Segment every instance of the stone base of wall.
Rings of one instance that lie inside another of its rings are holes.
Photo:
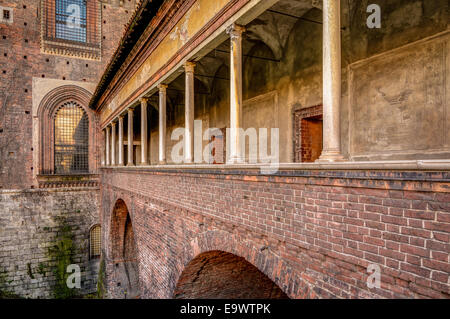
[[[227,252],[243,258],[267,276],[291,298],[450,298],[450,192],[449,172],[401,171],[375,171],[281,170],[274,176],[262,176],[258,170],[185,169],[124,169],[104,169],[102,177],[102,227],[105,253],[107,257],[107,286],[112,293],[117,285],[114,281],[115,266],[110,257],[120,248],[111,243],[111,225],[115,203],[120,199],[126,204],[131,217],[138,253],[141,298],[172,298],[187,266],[199,255],[211,251]],[[367,285],[369,265],[378,266],[381,272],[381,286],[372,288]],[[181,282],[194,282],[185,278]]]
[[[27,298],[54,298],[55,276],[53,270],[58,261],[48,250],[56,245],[64,230],[71,229],[67,232],[73,237],[74,250],[73,262],[81,267],[81,290],[77,290],[77,294],[86,294],[96,291],[96,285],[99,259],[89,260],[89,231],[92,226],[99,223],[98,212],[98,188],[63,188],[59,189],[14,191],[0,191],[0,291],[13,294]]]

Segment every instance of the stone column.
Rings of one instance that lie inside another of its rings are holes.
[[[148,165],[148,126],[147,111],[148,99],[146,98],[142,98],[141,101],[141,165]]]
[[[166,162],[166,120],[167,86],[168,85],[162,84],[158,86],[159,90],[159,164],[165,164]]]
[[[106,128],[106,166],[110,166],[111,161],[110,163],[111,158],[110,153],[110,133],[111,129],[109,125]]]
[[[114,166],[116,165],[116,123],[114,120],[111,125],[112,129],[111,142],[111,165]]]
[[[128,139],[128,161],[127,166],[134,166],[133,155],[133,148],[134,150],[133,143],[133,112],[134,112],[133,108],[129,108],[128,111],[128,133],[127,131]]]
[[[124,119],[123,115],[120,115],[118,119],[119,127],[119,136],[118,155],[119,155],[118,164],[120,166],[124,166],[124,145],[123,126],[123,119]]]
[[[186,62],[185,67],[186,84],[185,101],[185,140],[184,159],[185,163],[193,163],[194,141],[194,71],[195,63],[191,62]]]
[[[102,147],[101,162],[101,166],[105,166],[106,164],[106,129],[103,129],[102,132],[102,137],[104,145],[103,143]]]
[[[318,161],[332,162],[345,160],[341,153],[340,128],[341,85],[341,40],[340,5],[340,1],[330,0],[323,0],[323,151]]]
[[[227,29],[227,32],[230,36],[230,42],[231,46],[230,51],[230,117],[230,141],[229,139],[230,146],[229,148],[230,152],[228,160],[229,163],[244,162],[245,157],[242,153],[241,137],[239,132],[242,127],[242,35],[246,28],[238,25],[234,24]]]

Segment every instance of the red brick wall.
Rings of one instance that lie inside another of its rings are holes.
[[[242,257],[265,274],[291,298],[316,297],[360,298],[399,297],[426,298],[450,298],[449,276],[450,268],[450,213],[449,174],[440,172],[328,171],[281,171],[275,176],[261,176],[255,171],[165,170],[155,171],[116,169],[105,169],[102,183],[102,227],[107,257],[111,256],[110,233],[111,212],[116,200],[122,198],[130,211],[138,250],[140,279],[143,297],[171,298],[186,266],[197,256],[208,251],[223,251]],[[367,288],[367,266],[374,263],[381,267],[381,288]],[[111,272],[111,265],[107,265],[107,277]]]
[[[323,108],[322,104],[312,107],[297,109],[294,110],[293,121],[293,146],[294,162],[313,162],[321,156],[323,144],[322,138],[323,140],[323,124],[322,120]]]
[[[322,152],[323,146],[323,125],[322,116],[319,116],[311,118],[305,118],[301,120],[301,154],[302,162],[313,162],[317,160],[320,156]]]
[[[174,294],[174,298],[181,299],[247,299],[251,298],[256,299],[284,299],[288,298],[285,293],[266,276],[255,267],[242,258],[229,253],[217,251],[211,251],[200,255],[187,265],[179,280]]]
[[[32,149],[32,78],[37,77],[73,81],[98,82],[104,68],[110,59],[122,34],[122,27],[128,20],[134,8],[134,1],[125,1],[125,7],[120,7],[102,4],[102,61],[96,61],[77,59],[69,57],[41,54],[40,45],[40,29],[39,1],[30,1],[8,0],[2,2],[2,6],[13,8],[14,21],[12,25],[6,24],[0,24],[0,188],[9,189],[31,188],[32,180],[33,166],[33,152],[39,151]]]

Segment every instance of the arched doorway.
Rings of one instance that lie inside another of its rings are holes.
[[[112,218],[111,233],[112,254],[113,268],[113,279],[114,287],[111,287],[115,293],[116,297],[125,299],[136,298],[139,296],[139,280],[138,257],[131,218],[127,207],[124,201],[120,199],[115,204]]]
[[[251,264],[244,259],[233,254],[221,251],[211,251],[200,254],[189,263],[182,273],[176,287],[173,298],[178,299],[288,299],[288,297],[273,281]]]

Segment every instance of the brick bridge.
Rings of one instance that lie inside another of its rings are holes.
[[[363,170],[298,170],[283,168],[275,175],[263,176],[254,168],[166,168],[103,168],[101,188],[102,197],[101,212],[108,292],[114,297],[178,298],[449,298],[450,208],[450,189],[448,173],[403,171]],[[381,268],[381,287],[367,288],[368,267],[372,263]]]

